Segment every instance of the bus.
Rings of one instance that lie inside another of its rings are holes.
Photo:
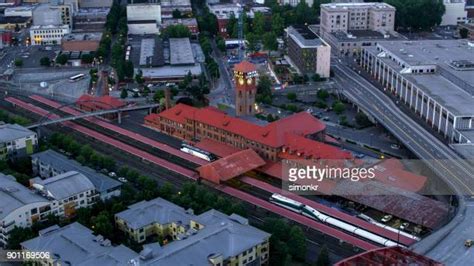
[[[75,75],[69,78],[70,83],[71,82],[75,82],[80,80],[84,78],[85,76],[85,74],[79,74]]]

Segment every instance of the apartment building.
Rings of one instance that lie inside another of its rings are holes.
[[[61,45],[63,37],[71,32],[69,25],[48,25],[46,26],[34,26],[30,27],[30,36],[32,45]]]
[[[152,234],[158,235],[163,239],[168,239],[165,245],[161,246],[157,243],[144,245],[140,256],[142,265],[229,265],[233,266],[242,265],[263,265],[268,262],[269,254],[269,234],[250,226],[247,219],[235,214],[228,216],[215,210],[211,210],[196,216],[190,210],[186,210],[163,199],[159,198],[150,201],[143,201],[130,206],[128,210],[115,214],[116,222],[118,227],[134,239],[142,241]]]
[[[139,265],[134,263],[139,261],[139,254],[123,245],[113,246],[110,240],[106,239],[100,235],[94,235],[93,231],[77,222],[61,227],[55,225],[39,231],[39,236],[21,243],[22,249],[26,251],[35,251],[48,252],[51,254],[50,259],[35,261],[35,265],[47,266],[52,265]]]
[[[44,180],[38,177],[36,178],[30,179],[30,185],[42,195],[51,201],[51,213],[57,216],[69,218],[74,216],[77,209],[90,207],[98,200],[99,196],[95,190],[94,184],[84,175],[75,171],[70,171]]]
[[[26,156],[31,154],[37,149],[38,141],[36,133],[26,128],[16,124],[0,124],[0,160],[5,159],[16,158]]]
[[[287,46],[288,56],[301,74],[306,74],[311,77],[312,75],[317,74],[322,77],[326,78],[330,76],[330,67],[331,49],[330,45],[316,35],[306,26],[291,26],[286,29],[287,39]]]
[[[42,178],[47,179],[71,171],[75,171],[84,175],[94,184],[95,190],[100,196],[100,200],[106,200],[112,197],[121,195],[121,184],[120,182],[105,175],[101,174],[90,168],[82,165],[75,161],[70,159],[63,155],[52,150],[47,150],[32,155],[32,162],[33,172]]]
[[[50,201],[40,195],[35,193],[19,183],[16,180],[13,176],[1,174],[0,172],[0,247],[5,246],[8,240],[8,236],[11,230],[15,227],[29,227],[36,221],[43,219],[49,214],[51,207]]]
[[[357,55],[363,47],[371,46],[375,45],[378,41],[389,40],[396,40],[400,38],[398,34],[394,31],[395,15],[395,8],[385,3],[362,3],[354,2],[352,3],[333,3],[321,5],[321,16],[320,33],[321,37],[331,45],[334,54],[345,55]]]
[[[302,1],[305,1],[308,6],[311,7],[313,6],[314,1],[312,0],[278,0],[278,3],[281,5],[289,5],[295,7]],[[261,4],[264,4],[264,2],[263,0]]]
[[[430,126],[454,143],[465,144],[474,144],[474,85],[474,52],[473,54],[474,43],[464,40],[424,40],[418,41],[379,42],[377,46],[364,48],[360,58],[360,64],[367,70],[391,92],[400,98],[400,104],[406,104]],[[464,146],[459,149],[468,149],[468,146]]]
[[[140,243],[144,242],[148,237],[157,235],[164,238],[169,238],[172,240],[176,240],[180,238],[180,235],[184,235],[189,228],[190,221],[193,213],[192,210],[186,210],[179,206],[160,198],[149,201],[142,201],[129,206],[128,209],[115,215],[115,218],[118,228],[128,234],[130,238]]]

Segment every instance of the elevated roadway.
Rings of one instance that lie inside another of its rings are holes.
[[[453,219],[445,226],[411,247],[417,252],[425,254],[435,259],[439,259],[449,265],[460,265],[468,261],[470,265],[474,264],[474,253],[466,251],[463,245],[465,241],[459,241],[459,238],[474,238],[474,228],[472,220],[465,217],[472,217],[471,212],[474,212],[473,200],[474,190],[474,171],[472,163],[464,159],[401,111],[393,101],[379,89],[348,67],[338,62],[333,62],[333,68],[335,75],[335,80],[341,88],[343,94],[365,112],[373,116],[378,122],[384,126],[418,157],[424,161],[451,189],[459,198],[458,210]],[[449,189],[439,194],[448,193]]]

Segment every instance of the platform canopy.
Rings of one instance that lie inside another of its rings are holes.
[[[265,165],[265,161],[254,151],[251,149],[246,149],[230,155],[226,157],[220,159],[209,164],[197,168],[201,177],[205,179],[215,183],[219,183],[222,181],[227,181],[231,179],[261,166]]]

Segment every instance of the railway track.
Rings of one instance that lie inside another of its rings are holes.
[[[156,173],[161,179],[165,179],[169,182],[179,187],[185,182],[179,174],[173,173],[173,171],[165,171],[165,174],[163,176],[163,169],[155,165],[147,165],[140,160],[140,164],[136,160],[132,160],[130,156],[125,156],[120,159],[134,165],[139,165],[141,170],[147,170],[147,173]],[[341,241],[330,236],[326,236],[322,233],[316,230],[310,229],[307,226],[307,231],[315,231],[309,234],[314,234],[319,237],[316,239],[321,239],[322,235],[328,242],[332,242],[330,240],[335,240],[332,249],[340,249],[339,251],[343,251],[352,250],[347,246],[341,250],[341,245],[347,245],[340,242]],[[112,146],[108,148],[113,150],[106,150],[105,153],[113,154],[116,156],[121,156],[125,155],[121,151],[117,153],[117,148]],[[102,145],[97,145],[97,147],[102,147],[99,149],[104,149],[104,147],[110,145],[103,145],[102,141],[98,141],[94,139],[88,139],[89,142],[97,143],[101,143]],[[34,105],[41,105],[45,107],[45,109],[51,110],[52,108],[46,105],[35,102],[34,101]],[[261,193],[259,193],[258,196],[266,201],[269,198]],[[145,144],[141,143],[135,143],[136,147],[142,149]],[[270,212],[264,210],[264,215],[259,217],[267,217]],[[251,206],[250,210],[256,210],[263,211],[255,207]],[[106,133],[114,138],[113,133],[105,131]],[[99,126],[94,125],[92,129],[96,131]],[[91,123],[87,126],[91,128],[93,123]],[[54,111],[61,115],[61,111]],[[189,162],[185,165],[189,168]],[[74,121],[74,123],[78,123],[80,121]],[[124,140],[128,143],[129,143],[129,140]],[[27,101],[31,103],[31,100],[27,100]],[[151,147],[146,148],[150,149]]]

